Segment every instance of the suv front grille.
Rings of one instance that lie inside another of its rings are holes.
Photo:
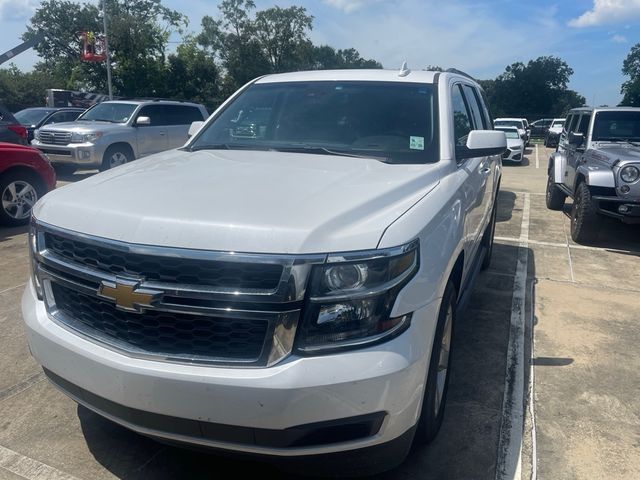
[[[131,313],[117,310],[114,304],[79,292],[53,282],[51,286],[57,309],[65,315],[61,319],[65,324],[90,336],[101,338],[107,342],[139,349],[141,353],[162,356],[169,358],[217,358],[248,361],[256,361],[260,357],[269,323],[265,320],[229,319],[210,316],[159,312]]]
[[[283,271],[282,265],[213,261],[129,253],[117,250],[104,245],[91,244],[46,232],[45,237],[47,248],[64,259],[75,262],[87,267],[118,275],[141,277],[149,281],[243,289],[273,290],[277,288]]]
[[[269,255],[220,252],[131,244],[78,233],[34,222],[36,273],[43,285],[45,305],[51,318],[74,333],[131,356],[184,363],[200,363],[231,366],[270,366],[283,359],[291,352],[309,275],[314,264],[324,263],[327,255]]]
[[[58,132],[42,131],[42,129],[39,133],[39,138],[40,142],[44,144],[61,145],[69,145],[71,138],[71,132]]]

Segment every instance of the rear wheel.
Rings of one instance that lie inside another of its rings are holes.
[[[457,299],[456,289],[450,280],[446,287],[440,310],[434,338],[421,413],[416,432],[415,441],[424,444],[429,443],[434,440],[441,426],[444,416],[451,361]]]
[[[123,146],[114,145],[108,148],[104,154],[102,163],[100,167],[100,171],[105,171],[111,169],[129,162],[133,160],[133,156],[129,149]]]
[[[32,208],[42,194],[42,186],[35,176],[36,175],[23,172],[10,173],[0,177],[0,224],[12,226],[26,224],[30,219]]]
[[[547,183],[546,192],[546,204],[548,209],[554,210],[558,211],[563,209],[567,195],[559,188],[553,180],[552,176],[553,175],[549,174]]]
[[[602,221],[602,217],[598,214],[591,197],[587,183],[581,182],[578,187],[575,194],[571,217],[571,237],[577,243],[590,243],[596,240],[598,237]]]

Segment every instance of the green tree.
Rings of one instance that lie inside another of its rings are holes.
[[[620,104],[622,106],[640,106],[640,42],[632,47],[624,61],[622,71],[624,75],[631,78],[622,84],[621,91],[623,98]]]
[[[565,61],[552,55],[531,60],[526,64],[519,62],[514,63],[506,67],[505,71],[494,80],[481,82],[489,101],[494,116],[509,116],[542,115],[559,116],[565,113],[568,109],[584,105],[585,99],[576,92],[568,88],[569,81],[574,72]]]
[[[0,102],[13,112],[36,105],[40,106],[45,104],[45,92],[47,88],[60,88],[60,84],[56,85],[47,74],[40,71],[35,70],[31,72],[21,72],[13,63],[8,68],[0,69]]]
[[[186,18],[181,14],[162,5],[161,0],[106,0],[109,23],[109,46],[112,59],[114,88],[117,94],[131,96],[162,94],[165,77],[165,48],[171,31],[180,29],[186,25]],[[106,91],[106,67],[104,63],[81,62],[80,57],[80,46],[77,35],[81,30],[100,32],[102,28],[102,16],[96,5],[65,0],[43,0],[31,19],[23,39],[31,38],[38,30],[45,33],[44,41],[35,48],[44,61],[38,66],[41,71],[49,71],[67,79],[66,87],[102,91]]]
[[[218,68],[210,54],[198,47],[194,38],[188,38],[184,43],[178,46],[176,53],[169,55],[166,86],[166,96],[173,99],[188,100],[204,104],[211,111],[221,103],[218,80],[219,80]]]

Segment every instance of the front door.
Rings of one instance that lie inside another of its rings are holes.
[[[140,109],[136,118],[147,117],[151,120],[149,125],[139,125],[134,122],[134,128],[136,128],[138,148],[138,156],[140,157],[163,151],[169,149],[169,144],[166,117],[163,105],[146,105]]]

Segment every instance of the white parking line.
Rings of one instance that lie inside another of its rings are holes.
[[[55,468],[23,455],[0,445],[0,473],[4,470],[29,480],[78,480],[77,477],[67,474]]]
[[[536,165],[536,169],[539,169],[539,157],[538,146],[536,143],[535,148],[535,155]]]
[[[528,242],[529,230],[530,198],[529,194],[525,193],[520,237],[518,241],[518,252],[517,263],[514,280],[505,377],[505,386],[503,398],[501,423],[495,475],[495,480],[515,480],[521,478],[521,462],[523,431],[524,407],[524,343],[526,304],[526,287],[528,264]]]
[[[530,480],[537,480],[537,438],[535,414],[535,370],[534,366],[535,350],[534,325],[534,318],[533,303],[531,304],[529,320],[530,336],[531,347],[530,350],[530,364],[529,368],[530,372],[529,381],[529,409],[531,425],[531,469]],[[534,283],[533,280],[530,284],[529,299],[532,302],[534,291]]]

